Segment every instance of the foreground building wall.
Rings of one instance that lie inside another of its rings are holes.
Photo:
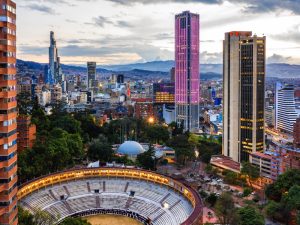
[[[18,223],[17,212],[17,133],[17,120],[16,83],[15,75],[16,73],[16,4],[9,0],[0,0],[0,79],[0,83],[2,91],[0,94],[0,225],[13,225]]]

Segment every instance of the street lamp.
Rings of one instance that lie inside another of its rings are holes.
[[[148,120],[149,123],[152,124],[154,123],[154,117],[149,117]]]

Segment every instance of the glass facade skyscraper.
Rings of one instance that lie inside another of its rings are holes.
[[[199,68],[199,15],[191,13],[188,10],[175,16],[175,100],[176,122],[183,125],[184,129],[191,131],[199,129],[199,98],[200,100],[199,91],[200,81]]]

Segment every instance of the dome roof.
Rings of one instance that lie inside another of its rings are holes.
[[[133,141],[126,141],[121,145],[120,145],[117,151],[120,154],[127,155],[131,156],[140,154],[145,152],[144,148],[137,142]]]

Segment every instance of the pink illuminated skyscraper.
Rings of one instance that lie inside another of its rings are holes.
[[[185,130],[193,131],[199,128],[199,88],[200,84],[199,69],[199,15],[191,13],[188,10],[175,16],[175,87],[175,94],[176,116],[176,122],[179,124],[183,124]]]

